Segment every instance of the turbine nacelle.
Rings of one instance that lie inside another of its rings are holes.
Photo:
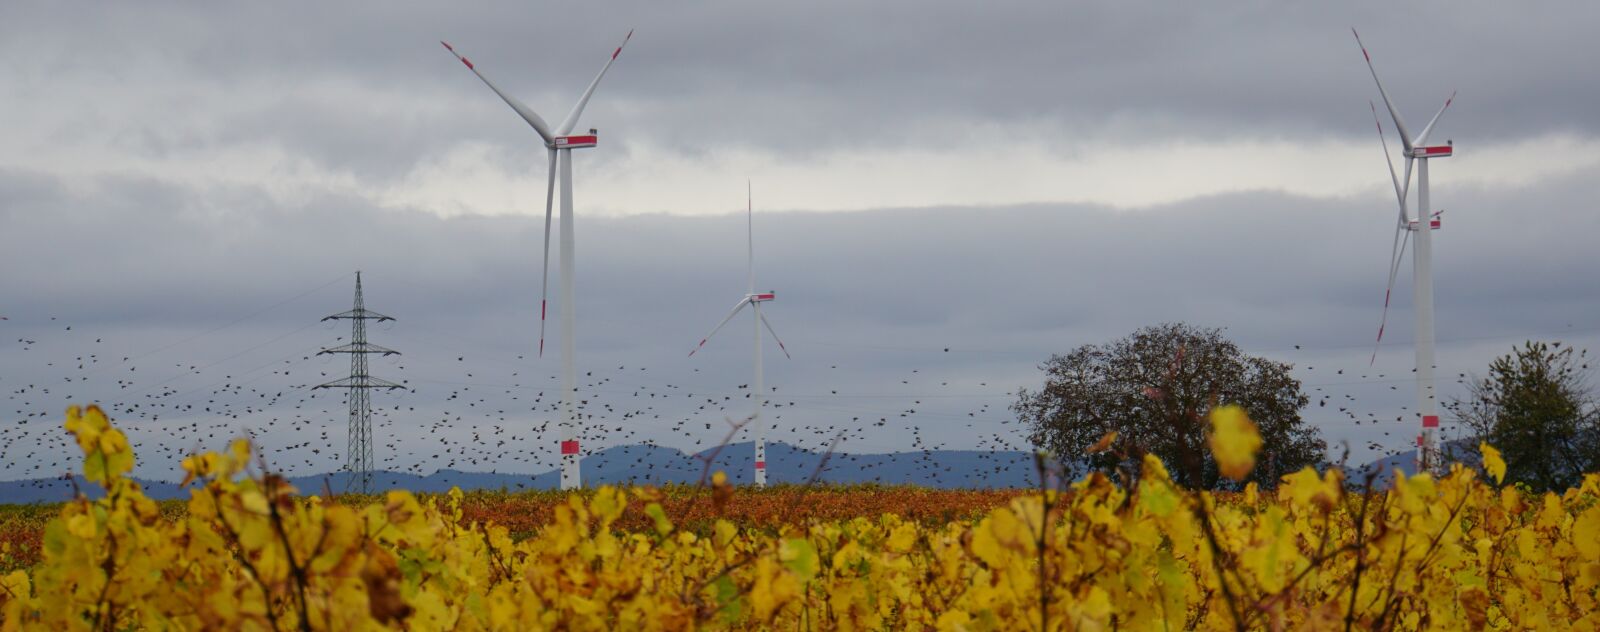
[[[589,148],[597,146],[598,137],[592,129],[590,134],[565,136],[556,137],[553,143],[548,146],[554,149],[566,149]]]
[[[1448,145],[1412,147],[1411,152],[1411,157],[1418,159],[1449,157],[1453,155],[1453,145],[1447,144]]]
[[[751,302],[766,302],[775,300],[775,293],[770,291],[763,293],[756,293],[747,295],[747,299]]]
[[[1432,213],[1430,223],[1430,230],[1437,230],[1441,228],[1442,224],[1442,216],[1443,210]],[[1418,224],[1417,220],[1410,220],[1405,224],[1405,229],[1409,231],[1414,231],[1418,230]]]

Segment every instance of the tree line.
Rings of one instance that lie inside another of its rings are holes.
[[[1022,389],[1010,408],[1028,428],[1030,443],[1056,457],[1065,476],[1074,477],[1097,471],[1131,484],[1145,453],[1155,455],[1168,465],[1175,483],[1206,489],[1238,489],[1251,482],[1270,489],[1285,475],[1309,466],[1320,470],[1334,466],[1318,429],[1306,422],[1300,413],[1310,402],[1290,364],[1247,354],[1218,330],[1171,323],[1144,327],[1109,343],[1083,345],[1040,364],[1046,380],[1038,390]],[[1474,465],[1480,441],[1498,448],[1508,464],[1506,481],[1537,491],[1561,490],[1579,483],[1584,472],[1600,471],[1600,414],[1588,380],[1586,353],[1557,342],[1528,342],[1491,362],[1485,376],[1474,376],[1465,395],[1444,404],[1459,423],[1461,438],[1447,444],[1443,456]],[[1257,426],[1262,442],[1259,464],[1243,482],[1222,476],[1207,447],[1207,411],[1222,405],[1239,405]]]

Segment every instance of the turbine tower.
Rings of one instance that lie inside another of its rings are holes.
[[[754,370],[753,389],[754,409],[750,421],[755,427],[754,460],[754,482],[757,487],[764,487],[766,483],[766,465],[764,435],[765,426],[762,414],[765,400],[763,376],[762,333],[763,326],[771,334],[784,354],[789,357],[787,350],[761,311],[761,304],[775,299],[775,292],[769,291],[757,293],[755,289],[755,278],[753,264],[753,208],[747,181],[747,229],[748,279],[747,294],[737,303],[729,314],[689,353],[690,358],[704,346],[708,340],[748,305],[753,309],[754,343]]]
[[[1421,430],[1417,438],[1417,472],[1431,471],[1438,467],[1439,408],[1436,390],[1433,281],[1431,266],[1431,232],[1441,227],[1441,211],[1431,212],[1429,193],[1429,159],[1453,156],[1453,144],[1427,146],[1427,139],[1440,117],[1453,101],[1454,92],[1418,135],[1412,136],[1378,77],[1369,55],[1356,32],[1352,30],[1402,141],[1404,163],[1403,176],[1397,177],[1374,105],[1369,102],[1376,122],[1399,206],[1399,217],[1393,242],[1388,286],[1377,341],[1381,344],[1390,296],[1404,253],[1406,240],[1415,234],[1413,300],[1416,326],[1415,352],[1418,413],[1421,421]],[[1408,210],[1409,189],[1414,162],[1417,175],[1417,217],[1413,218]]]
[[[577,431],[576,394],[577,387],[575,355],[573,281],[574,259],[574,229],[571,149],[596,147],[597,131],[591,128],[587,134],[571,134],[581,114],[601,79],[620,53],[632,34],[630,30],[623,43],[618,46],[561,124],[553,131],[537,113],[501,90],[475,67],[474,63],[458,52],[447,42],[440,43],[463,63],[539,134],[547,149],[549,169],[544,245],[544,278],[541,294],[539,356],[543,354],[546,306],[548,291],[548,262],[552,208],[558,168],[561,186],[560,299],[562,331],[562,414],[560,447],[561,461],[560,487],[565,491],[581,487]]]
[[[357,270],[353,310],[325,317],[322,321],[346,319],[352,322],[351,343],[321,350],[317,355],[342,353],[351,355],[351,372],[349,377],[319,385],[313,388],[348,388],[347,397],[349,413],[347,456],[347,469],[349,473],[345,491],[366,494],[372,492],[373,451],[372,446],[370,389],[404,389],[402,385],[368,375],[367,354],[398,355],[397,351],[368,343],[366,339],[366,321],[393,321],[391,317],[365,309],[362,290],[361,273]]]

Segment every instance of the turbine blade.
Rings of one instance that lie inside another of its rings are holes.
[[[760,320],[772,336],[787,358],[792,359],[784,344],[778,336],[763,313],[757,312],[760,316]]]
[[[747,294],[755,294],[755,277],[753,265],[753,202],[751,182],[747,179],[747,242],[748,256],[747,260],[748,276],[748,287]]]
[[[741,309],[750,303],[750,297],[745,297],[739,301],[724,319],[709,333],[698,344],[689,354],[690,358],[705,345],[709,339],[713,336],[738,314]]]
[[[1404,257],[1405,250],[1409,236],[1409,231],[1405,230],[1404,223],[1396,226],[1396,232],[1391,254],[1391,263],[1382,314],[1380,320],[1380,324],[1372,355],[1369,361],[1369,366],[1373,365],[1385,331],[1387,315],[1393,288]]]
[[[1401,136],[1407,155],[1413,147],[1411,137],[1402,118],[1392,103],[1378,76],[1372,63],[1369,54],[1362,43],[1356,30],[1352,27],[1352,32],[1355,36],[1371,73],[1389,112],[1390,113]]]
[[[1405,192],[1402,188],[1394,167],[1392,162],[1392,158],[1388,152],[1386,139],[1381,126],[1381,121],[1378,116],[1375,109],[1375,105],[1369,99],[1369,108],[1371,108],[1378,131],[1394,189],[1397,196],[1397,201],[1401,208],[1402,217],[1402,221],[1404,221]],[[1409,184],[1409,172],[1407,181]]]
[[[611,56],[582,95],[572,110],[557,130],[557,136],[567,136],[576,125],[582,112],[601,79],[614,62],[634,32],[630,30],[621,45],[616,48]]]
[[[1417,145],[1425,145],[1427,138],[1430,134],[1435,124],[1443,113],[1452,103],[1457,93],[1453,92],[1440,109],[1425,127],[1414,142]]]
[[[505,93],[477,69],[470,60],[458,52],[447,42],[441,41],[441,44],[464,64],[534,129],[548,145],[553,144],[553,137],[548,126],[540,116],[521,102]]]
[[[549,173],[547,191],[547,200],[542,271],[541,302],[541,310],[539,356],[542,357],[545,339],[549,268],[548,264],[550,239],[552,225],[553,199],[556,177],[557,164],[559,153],[556,149],[548,149]]]

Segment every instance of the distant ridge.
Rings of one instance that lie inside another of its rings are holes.
[[[1378,459],[1363,465],[1350,465],[1345,468],[1347,485],[1361,486],[1369,473],[1376,474],[1373,485],[1378,489],[1387,489],[1392,482],[1395,471],[1403,472],[1408,475],[1414,473],[1417,454],[1415,448]],[[1477,445],[1467,440],[1452,440],[1442,442],[1439,449],[1445,453],[1446,462],[1460,462],[1470,467],[1478,467],[1482,460]]]
[[[1029,488],[1038,484],[1031,453],[1016,451],[982,451],[936,450],[932,451],[871,454],[833,453],[818,478],[820,482],[850,484],[859,483],[908,484],[947,489]],[[610,447],[582,459],[585,485],[697,483],[706,469],[702,456],[711,454],[711,449],[692,455],[675,449],[643,444]],[[439,493],[453,488],[495,490],[552,489],[558,486],[559,473],[555,470],[534,474],[440,470],[426,476],[386,471],[373,472],[375,490],[405,489],[416,492]],[[816,472],[825,454],[780,442],[768,445],[769,481],[773,484],[801,484]],[[73,496],[74,483],[58,477],[0,482],[0,505],[66,501]],[[1345,469],[1348,484],[1359,485],[1368,471],[1380,474],[1374,484],[1380,489],[1387,488],[1395,470],[1410,472],[1415,465],[1414,449]],[[748,484],[751,479],[753,444],[746,442],[726,445],[710,471],[723,470],[734,484]],[[290,478],[290,482],[304,494],[322,494],[325,488],[342,494],[348,473],[335,472]],[[188,497],[176,483],[138,479],[147,496],[158,500]],[[1476,448],[1463,441],[1449,441],[1441,445],[1452,457],[1475,467],[1478,457]],[[92,497],[99,497],[101,489],[75,476],[76,487]]]
[[[833,453],[818,476],[819,482],[846,483],[912,484],[938,488],[1009,488],[1034,486],[1038,483],[1031,454],[1019,451],[982,451],[938,450],[877,454]],[[585,486],[608,484],[698,483],[707,467],[701,457],[711,454],[711,449],[692,455],[672,448],[636,444],[607,448],[582,459]],[[532,475],[511,473],[441,470],[425,476],[387,471],[373,472],[375,490],[405,489],[416,492],[444,492],[452,488],[497,490],[552,489],[558,486],[559,473],[554,470]],[[825,453],[773,442],[767,446],[769,484],[798,484],[807,481],[823,462]],[[0,481],[0,505],[66,501],[74,496],[74,482],[59,478]],[[750,483],[753,447],[750,442],[730,444],[722,449],[710,471],[723,470],[734,484]],[[290,482],[304,494],[322,494],[325,488],[342,493],[349,473],[337,472],[289,478]],[[184,490],[174,483],[138,479],[147,496],[156,499],[188,498]],[[76,476],[76,488],[95,498],[101,489]]]
[[[1410,474],[1415,468],[1416,450],[1412,449],[1360,466],[1351,466],[1346,468],[1346,479],[1348,483],[1361,486],[1367,473],[1376,471],[1375,487],[1385,489],[1392,483],[1394,471],[1400,471]],[[1475,440],[1467,439],[1458,439],[1441,443],[1440,447],[1446,462],[1458,462],[1470,468],[1481,468],[1482,458],[1479,447]],[[1557,467],[1558,472],[1570,475],[1570,468]]]

